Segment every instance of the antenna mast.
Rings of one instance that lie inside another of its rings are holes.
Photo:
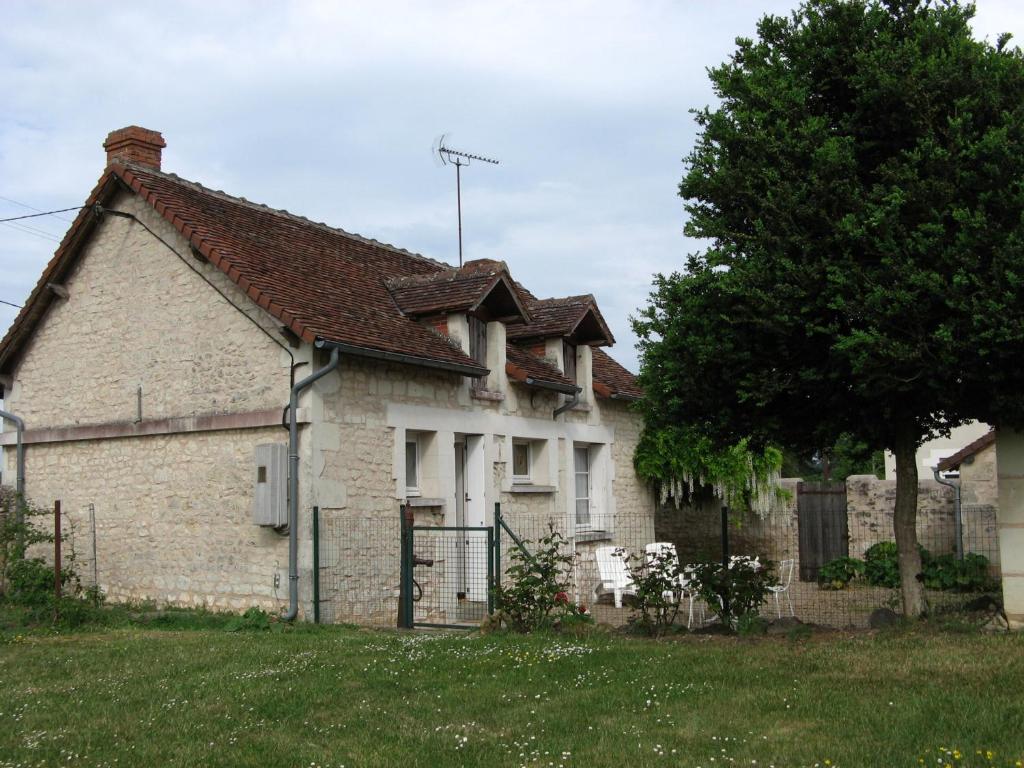
[[[457,191],[458,231],[459,255],[459,267],[463,266],[462,220],[461,215],[461,167],[470,165],[474,160],[496,165],[500,164],[498,160],[457,150],[446,146],[446,135],[442,135],[438,140],[435,150],[443,165],[453,165],[456,169]]]

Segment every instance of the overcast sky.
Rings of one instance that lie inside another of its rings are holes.
[[[733,49],[735,36],[751,36],[758,16],[788,11],[796,3],[765,0],[646,2],[428,3],[228,2],[5,2],[0,47],[3,108],[0,112],[0,218],[82,204],[103,169],[102,139],[114,129],[135,123],[164,133],[164,169],[200,183],[450,262],[457,262],[454,171],[436,166],[429,149],[436,136],[447,131],[453,146],[500,159],[500,166],[475,165],[463,173],[465,257],[504,259],[514,276],[541,297],[593,292],[618,341],[612,354],[635,371],[636,355],[628,319],[646,299],[653,273],[675,271],[698,245],[682,236],[684,214],[676,190],[695,133],[690,111],[712,101],[705,68],[723,61]],[[0,227],[0,300],[23,303],[69,221],[46,217]],[[991,39],[1008,30],[1024,45],[1024,4],[1016,0],[980,0],[976,31]],[[9,326],[17,310],[0,304],[0,334]]]

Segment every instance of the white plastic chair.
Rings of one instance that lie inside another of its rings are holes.
[[[785,559],[780,562],[779,567],[779,583],[769,587],[775,601],[777,610],[778,617],[781,619],[782,615],[779,596],[784,594],[789,605],[792,616],[795,618],[795,612],[789,591],[790,586],[795,568],[795,559]]]
[[[695,592],[691,587],[693,568],[683,568],[679,575],[680,599],[688,599],[688,619],[687,628],[691,628],[693,621]],[[650,561],[657,557],[667,555],[677,568],[679,561],[675,545],[669,542],[657,542],[646,545],[645,552]],[[699,605],[701,613],[701,622],[704,622],[703,605]]]
[[[599,575],[599,582],[593,592],[594,602],[596,603],[600,591],[611,591],[614,596],[614,604],[616,608],[621,608],[623,595],[636,595],[636,589],[625,562],[626,552],[620,548],[613,546],[605,546],[596,548],[595,554]]]

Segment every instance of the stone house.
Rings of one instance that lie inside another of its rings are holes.
[[[540,300],[514,280],[505,262],[473,261],[460,268],[217,191],[160,170],[164,141],[158,132],[129,126],[106,137],[107,167],[0,346],[0,377],[7,409],[25,420],[26,497],[43,505],[60,498],[73,524],[85,527],[87,507],[95,518],[97,581],[110,598],[241,610],[252,605],[309,616],[312,602],[312,509],[317,508],[331,545],[318,555],[333,587],[320,597],[327,617],[393,625],[397,614],[398,506],[408,501],[420,521],[469,526],[488,524],[497,502],[512,526],[535,536],[540,522],[557,527],[581,555],[580,594],[591,590],[592,547],[609,542],[636,547],[653,540],[654,498],[632,469],[632,456],[642,423],[628,405],[640,395],[634,377],[603,350],[615,342],[592,295]],[[14,477],[14,432],[0,434],[8,478]],[[452,589],[479,600],[479,574],[471,573]]]

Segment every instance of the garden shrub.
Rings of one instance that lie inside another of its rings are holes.
[[[39,558],[20,558],[13,561],[7,568],[7,599],[17,604],[35,606],[49,604],[54,598],[54,567]],[[77,576],[71,568],[62,568],[61,573],[62,592],[68,597],[76,597],[80,592],[80,584]]]
[[[661,636],[672,626],[679,611],[681,602],[680,569],[677,556],[673,550],[665,550],[655,553],[645,553],[641,555],[627,555],[624,549],[619,549],[615,555],[623,558],[636,590],[632,602],[633,612],[629,619],[630,625],[653,637]]]
[[[271,629],[271,618],[268,613],[257,607],[251,607],[242,614],[229,619],[224,628],[229,632],[248,631],[263,631]]]
[[[770,587],[777,583],[773,564],[768,561],[757,562],[749,558],[736,558],[726,566],[713,562],[698,563],[692,566],[692,586],[724,626],[736,628],[745,617],[756,615],[768,598]]]
[[[82,593],[81,583],[73,567],[74,557],[71,552],[61,572],[61,598],[54,594],[54,567],[41,558],[25,556],[31,546],[54,542],[54,535],[41,527],[38,522],[52,513],[27,503],[21,503],[21,515],[18,509],[20,498],[11,488],[0,488],[0,594],[8,603],[25,608],[24,620],[31,623],[49,622],[55,626],[74,627],[93,619],[93,606],[81,599]]]
[[[844,556],[835,559],[822,566],[819,572],[819,584],[821,588],[826,589],[839,590],[845,588],[855,579],[864,575],[866,563],[856,558]]]
[[[865,551],[864,560],[865,564],[864,575],[870,585],[895,589],[900,586],[897,546],[894,541],[885,541],[874,544]]]
[[[989,560],[982,555],[974,553],[965,553],[963,559],[959,560],[952,554],[935,556],[925,551],[922,558],[922,576],[925,587],[929,589],[964,592],[980,592],[995,589],[995,585],[989,573]]]
[[[997,588],[989,572],[990,562],[985,556],[974,553],[965,553],[961,561],[953,554],[934,555],[924,548],[919,546],[922,563],[921,578],[926,588],[932,590],[970,592],[990,591]],[[866,550],[864,560],[864,576],[870,585],[895,589],[899,587],[899,574],[897,548],[895,542],[888,541],[877,543]]]
[[[585,610],[573,604],[569,598],[569,575],[575,560],[574,554],[563,553],[565,538],[551,525],[548,535],[539,539],[530,551],[530,542],[523,542],[527,552],[518,547],[511,548],[512,565],[505,571],[511,583],[498,585],[494,590],[495,606],[497,610],[497,621],[519,632],[528,632],[552,626],[556,618],[571,615],[585,615]]]

